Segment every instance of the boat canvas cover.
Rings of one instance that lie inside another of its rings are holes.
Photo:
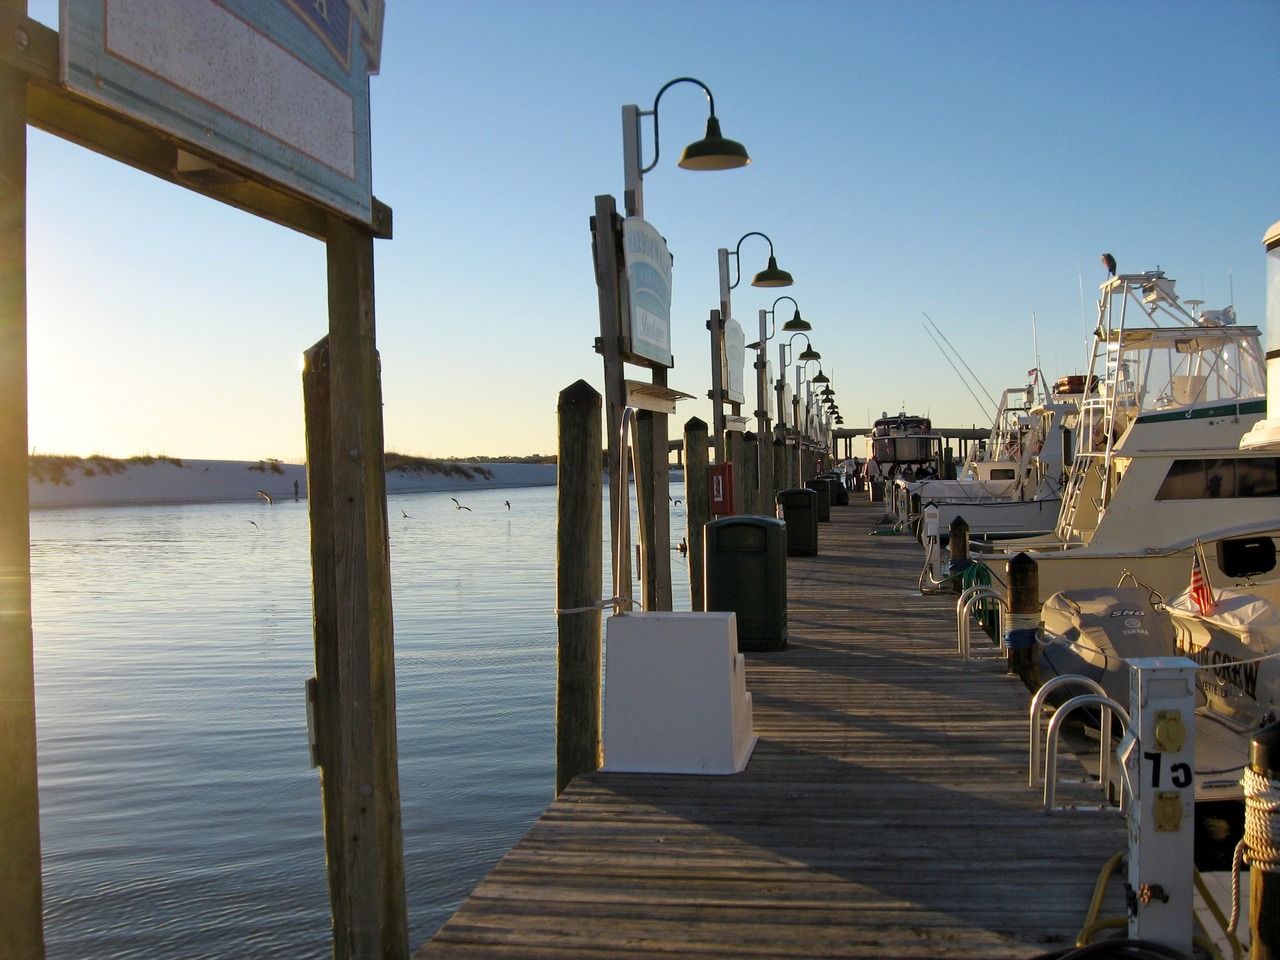
[[[1049,675],[1081,675],[1101,683],[1111,697],[1127,708],[1129,679],[1124,660],[1145,657],[1170,656],[1176,653],[1175,631],[1168,614],[1154,606],[1150,589],[1135,587],[1107,587],[1071,590],[1054,594],[1045,602],[1041,614],[1047,641],[1042,651],[1042,665]]]
[[[1202,614],[1192,599],[1189,588],[1166,601],[1170,614],[1180,618],[1194,618],[1222,629],[1239,638],[1248,655],[1257,656],[1280,650],[1280,613],[1270,601],[1257,595],[1228,588],[1214,589],[1215,602],[1212,614]]]

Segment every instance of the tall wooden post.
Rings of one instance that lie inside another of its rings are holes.
[[[330,335],[305,353],[304,381],[312,548],[317,680],[315,704],[317,752],[320,763],[336,960],[409,957],[395,714],[394,658],[379,363],[374,332],[373,235],[338,216],[329,218],[327,235]]]
[[[772,443],[773,481],[773,495],[767,511],[770,515],[777,515],[777,496],[782,490],[791,489],[789,478],[789,467],[790,461],[785,435],[780,435],[776,433]]]
[[[958,596],[964,591],[963,572],[972,564],[969,545],[969,526],[962,516],[956,516],[951,522],[949,530],[949,543],[950,571],[953,577],[952,584],[952,592]]]
[[[1249,883],[1249,922],[1251,937],[1250,960],[1280,960],[1280,867],[1275,850],[1274,827],[1276,812],[1274,799],[1280,786],[1280,725],[1272,724],[1251,736],[1249,766],[1245,778],[1245,817],[1244,834],[1250,862]]]
[[[709,459],[708,425],[697,418],[692,418],[684,426],[685,496],[691,611],[697,612],[705,609],[705,590],[703,564],[703,529],[710,519]]]
[[[758,445],[756,434],[749,431],[742,434],[740,442],[742,478],[740,485],[742,501],[741,513],[755,515],[761,514]]]
[[[757,440],[759,469],[758,476],[757,511],[761,515],[774,516],[777,490],[774,472],[774,446],[772,430],[758,434]]]
[[[42,917],[42,887],[30,578],[30,549],[27,459],[26,211],[26,84],[24,76],[9,68],[0,68],[0,956],[36,960],[45,957]],[[25,16],[25,2],[5,2],[5,12]],[[6,35],[0,42],[13,43],[15,38]]]
[[[748,497],[743,480],[744,472],[743,434],[737,430],[726,432],[724,439],[724,450],[721,462],[728,462],[732,468],[734,491],[734,511],[739,514],[746,513]]]
[[[1040,614],[1038,568],[1034,559],[1024,553],[1019,553],[1008,561],[1008,603],[1010,627],[1005,639],[1008,650],[1008,670],[1021,678],[1028,689],[1034,692],[1040,688],[1038,655],[1039,647],[1036,641]]]
[[[581,379],[559,394],[559,438],[557,488],[557,611],[558,643],[556,721],[556,796],[580,773],[597,769],[600,763],[601,739],[601,610],[595,606],[601,595],[602,544],[602,515],[600,485],[602,464],[601,395]]]
[[[629,594],[632,580],[629,550],[617,551],[616,544],[619,539],[630,540],[630,513],[621,509],[622,493],[620,435],[626,407],[624,363],[621,350],[621,289],[619,281],[621,266],[620,238],[621,228],[614,197],[599,194],[595,199],[595,213],[591,221],[600,321],[600,335],[596,347],[603,357],[605,388],[605,469],[609,492],[610,514],[610,542],[615,544],[612,557],[614,579],[624,594]]]

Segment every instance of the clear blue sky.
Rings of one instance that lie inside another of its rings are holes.
[[[388,449],[429,456],[555,453],[557,393],[580,377],[603,388],[588,220],[597,194],[622,195],[621,105],[649,107],[665,81],[690,74],[711,87],[725,135],[744,143],[754,160],[747,169],[707,174],[677,168],[680,148],[703,135],[707,101],[693,84],[673,86],[660,102],[662,158],[645,180],[646,218],[665,234],[674,258],[672,386],[700,399],[682,402],[672,433],[693,415],[710,420],[708,312],[718,306],[716,251],[754,230],[766,233],[797,284],[783,291],[750,288],[769,251],[759,237],[745,240],[733,312],[754,341],[758,311],[785,293],[799,303],[849,426],[902,406],[950,426],[990,422],[923,328],[927,312],[992,394],[1019,383],[1033,363],[1033,314],[1043,369],[1052,378],[1082,369],[1105,250],[1128,272],[1164,268],[1183,297],[1236,306],[1240,322],[1264,324],[1264,230],[1280,218],[1280,5],[1273,0],[1125,2],[979,0],[540,2],[533,0],[388,0],[381,73],[371,78],[374,194],[395,210],[395,239],[376,243],[377,316]],[[33,130],[29,134],[30,447],[37,452],[301,461],[305,445],[298,355],[327,331],[323,246]],[[31,15],[56,28],[54,0],[31,0]]]

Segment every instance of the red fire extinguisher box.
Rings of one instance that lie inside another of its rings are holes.
[[[733,471],[731,463],[710,465],[709,470],[710,512],[714,516],[726,516],[735,514],[733,482]]]

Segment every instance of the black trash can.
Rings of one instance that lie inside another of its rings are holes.
[[[786,522],[787,556],[816,556],[818,552],[818,494],[815,490],[797,488],[780,491],[777,496],[777,507],[779,518]]]
[[[831,494],[830,485],[825,478],[815,478],[806,481],[805,487],[816,492],[818,496],[817,505],[817,518],[820,523],[830,521]]]
[[[713,520],[704,526],[704,573],[707,611],[730,611],[736,614],[739,650],[780,650],[786,644],[787,632],[786,559],[787,525],[779,519],[754,515],[738,515]]]
[[[849,490],[845,485],[843,475],[835,472],[829,472],[823,476],[829,481],[830,488],[831,506],[849,506]]]

